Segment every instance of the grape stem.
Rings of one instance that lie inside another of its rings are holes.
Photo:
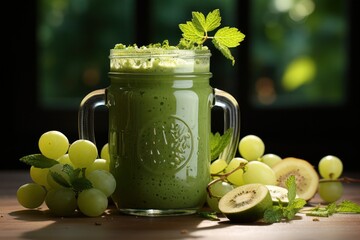
[[[219,177],[213,180],[207,185],[207,190],[206,188],[208,195],[212,198],[221,198],[218,196],[216,196],[211,193],[211,186],[217,182],[222,181],[227,181],[227,177],[236,171],[240,169],[242,169],[244,170],[246,163],[240,163],[238,167],[235,168],[231,171],[227,173],[219,174],[211,174],[212,177]]]
[[[320,183],[327,182],[337,182],[352,183],[360,183],[360,179],[353,178],[347,177],[341,177],[343,178],[333,179],[320,179],[319,181]]]

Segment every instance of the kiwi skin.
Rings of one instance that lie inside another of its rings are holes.
[[[254,183],[256,184],[246,184],[249,185],[253,185],[252,187],[247,189],[248,190],[252,188],[258,191],[260,187],[262,191],[266,192],[262,195],[261,195],[258,203],[251,207],[241,207],[243,208],[238,210],[236,209],[228,209],[228,207],[221,207],[225,203],[220,203],[221,202],[229,201],[231,198],[227,197],[220,199],[219,205],[221,211],[231,222],[240,223],[252,223],[258,221],[262,219],[266,210],[266,209],[270,208],[273,204],[272,198],[268,189],[265,185]],[[235,193],[237,191],[241,191],[241,188],[243,188],[247,185],[243,185],[232,190],[231,192]],[[226,195],[230,196],[232,194],[228,192]]]

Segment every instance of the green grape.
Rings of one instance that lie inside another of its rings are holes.
[[[43,133],[40,137],[38,142],[38,146],[41,153],[48,158],[53,159],[57,159],[63,155],[68,151],[69,146],[69,142],[67,137],[62,133],[58,131],[54,130]]]
[[[337,157],[332,155],[327,155],[320,160],[318,164],[318,169],[321,176],[325,179],[336,179],[340,177],[342,173],[343,169],[343,164],[341,160]]]
[[[223,159],[219,159],[215,160],[211,163],[210,168],[210,173],[212,174],[216,174],[221,172],[226,168],[227,164],[225,160]]]
[[[109,171],[103,170],[93,170],[87,177],[90,182],[91,182],[93,187],[100,190],[108,197],[115,191],[116,183],[116,181],[114,177]]]
[[[57,159],[58,162],[64,165],[67,164],[73,167],[74,168],[75,168],[74,164],[71,162],[68,154],[64,154],[64,155]]]
[[[244,184],[243,177],[243,169],[240,168],[232,173],[227,177],[227,180],[234,185],[239,186],[243,185]],[[223,172],[228,173],[232,171],[236,168],[242,163],[246,164],[249,162],[245,159],[236,157],[231,160],[228,165]]]
[[[275,154],[269,153],[267,154],[266,154],[261,157],[261,161],[271,167],[272,167],[277,163],[281,161],[282,159],[281,157]]]
[[[244,184],[255,183],[260,183],[266,185],[276,185],[276,177],[275,173],[272,168],[269,167],[269,166],[262,162],[258,161],[252,161],[248,162],[245,168],[245,173],[244,171],[243,176]]]
[[[108,204],[108,197],[100,190],[96,188],[91,188],[89,189],[83,190],[83,191],[79,193],[77,201],[78,207],[81,212],[85,215],[91,217],[95,217],[99,216],[104,213],[107,208]]]
[[[110,160],[109,147],[109,145],[107,142],[102,148],[100,154],[100,158],[105,159],[109,164]]]
[[[64,188],[70,186],[70,179],[69,175],[65,172],[63,170],[64,164],[58,163],[60,164],[56,164],[49,168],[49,171],[47,175],[47,181],[50,188],[55,189]],[[65,186],[64,185],[57,182],[54,178],[54,176],[59,180],[62,182],[64,182]]]
[[[39,168],[32,166],[30,168],[30,176],[33,181],[34,182],[39,184],[43,186],[48,190],[52,187],[48,184],[47,177],[49,170],[49,168]]]
[[[82,139],[78,139],[80,140],[77,140],[71,144],[68,151],[69,157],[74,166],[78,168],[85,168],[89,166],[94,162],[98,155],[98,151],[96,145],[92,142],[88,140]]]
[[[324,201],[328,203],[330,203],[334,202],[338,200],[342,197],[344,189],[343,188],[343,184],[340,182],[320,182],[318,187],[318,191],[320,198]]]
[[[17,193],[17,199],[18,201],[22,206],[26,208],[33,209],[38,207],[41,206],[45,199],[46,194],[46,190],[45,189],[42,185],[35,183],[26,183],[18,188]]]
[[[50,211],[57,216],[70,216],[76,213],[77,205],[76,193],[70,188],[60,188],[58,189],[51,189],[47,194],[45,200],[45,202]]]
[[[97,170],[104,170],[109,172],[109,162],[108,162],[104,159],[96,159],[91,165],[86,168],[85,173],[86,178],[92,171]]]
[[[264,143],[261,138],[255,135],[247,135],[240,139],[238,150],[239,148],[239,151],[240,155],[248,161],[257,160],[264,154],[265,148],[265,147]]]
[[[221,181],[217,181],[219,182],[216,182],[210,186],[210,190],[213,197],[209,197],[211,196],[207,195],[207,200],[206,200],[208,205],[212,210],[217,212],[221,212],[218,206],[219,201],[222,196],[223,196],[228,192],[234,189],[234,186],[231,184],[227,182]]]

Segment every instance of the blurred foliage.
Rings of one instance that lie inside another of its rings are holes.
[[[223,17],[223,25],[234,25],[238,23],[240,13],[237,0],[214,0],[210,1],[176,0],[157,0],[147,1],[147,9],[135,5],[143,2],[130,0],[109,0],[105,1],[87,0],[38,0],[38,15],[37,24],[39,96],[42,107],[76,109],[84,96],[92,90],[108,86],[107,72],[109,68],[108,63],[109,49],[119,42],[129,44],[137,42],[138,31],[145,31],[143,42],[161,42],[165,39],[176,45],[181,35],[178,24],[190,19],[192,10],[206,13],[218,7]],[[250,55],[247,61],[249,74],[248,91],[249,102],[258,107],[288,107],[339,104],[344,101],[346,85],[345,77],[346,65],[347,36],[346,5],[344,1],[312,0],[250,0],[249,5],[250,9],[249,18],[249,32],[245,32],[247,45]],[[233,80],[240,78],[232,66],[214,51],[212,60],[213,86],[220,86],[225,90],[235,91]],[[233,52],[236,58],[237,52]],[[143,16],[144,11],[148,12]]]
[[[348,38],[346,1],[306,0],[295,0],[283,1],[279,0],[263,1],[251,1],[251,38],[252,46],[250,50],[251,75],[250,96],[253,104],[258,106],[285,107],[321,106],[341,104],[345,100],[346,90],[346,77]]]

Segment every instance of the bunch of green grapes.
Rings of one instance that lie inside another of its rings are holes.
[[[331,155],[327,155],[320,159],[318,166],[318,170],[321,177],[324,181],[320,180],[318,188],[318,193],[323,201],[329,203],[334,202],[338,200],[342,197],[343,193],[343,184],[341,181],[337,181],[341,175],[343,171],[343,165],[342,161],[338,157]]]
[[[92,217],[99,216],[104,213],[108,206],[108,199],[115,190],[116,184],[115,178],[109,171],[109,159],[108,144],[104,144],[98,159],[98,151],[96,146],[93,142],[82,139],[77,140],[70,144],[67,137],[59,131],[52,130],[44,133],[40,137],[38,143],[40,154],[29,155],[22,158],[21,160],[30,165],[30,176],[33,182],[26,183],[19,187],[17,191],[17,200],[23,207],[31,209],[40,207],[44,202],[50,211],[58,216],[69,216],[73,215],[78,211],[87,216]]]
[[[277,155],[272,153],[264,154],[265,150],[265,145],[261,138],[255,135],[247,135],[240,139],[238,150],[241,157],[235,157],[228,163],[223,159],[218,159],[213,161],[210,166],[210,171],[212,178],[213,184],[208,184],[210,185],[208,189],[211,194],[208,194],[207,203],[211,209],[218,212],[217,203],[223,195],[235,187],[252,183],[261,183],[265,185],[276,185],[276,177],[272,167],[274,165],[283,159]]]
[[[211,162],[210,171],[212,178],[208,188],[209,195],[207,201],[209,207],[215,211],[218,211],[217,204],[222,196],[233,188],[250,183],[261,183],[265,185],[277,185],[276,173],[273,167],[284,160],[279,155],[272,153],[265,154],[265,145],[262,139],[255,135],[251,134],[243,137],[239,140],[238,150],[241,157],[235,157],[228,163],[223,159],[218,159]],[[343,186],[342,182],[338,180],[342,173],[343,169],[342,161],[338,157],[331,155],[327,155],[321,159],[318,165],[319,174],[322,178],[318,185],[317,191],[319,195],[324,202],[330,203],[340,199],[343,194]],[[223,182],[222,184],[217,182]]]

